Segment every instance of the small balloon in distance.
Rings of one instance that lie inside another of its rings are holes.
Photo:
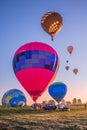
[[[68,69],[71,67],[67,66],[65,68],[66,70],[70,70]]]
[[[78,69],[76,67],[74,70],[73,68],[73,73],[76,75],[78,73]]]
[[[69,54],[72,54],[73,50],[74,50],[73,45],[72,47],[71,45],[67,47],[67,50]]]
[[[66,60],[66,63],[69,63],[69,60]]]

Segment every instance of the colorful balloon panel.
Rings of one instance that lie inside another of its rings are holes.
[[[23,92],[17,89],[12,89],[10,90],[9,90],[3,95],[2,100],[2,105],[5,106],[17,107],[18,106],[24,106],[26,103],[26,98]]]
[[[48,89],[48,91],[51,97],[53,98],[58,102],[62,100],[66,94],[67,90],[67,87],[64,83],[58,82],[51,84]]]
[[[40,42],[31,42],[22,46],[18,49],[14,55],[13,62],[13,68],[16,76],[19,81],[26,90],[30,95],[34,101],[36,101],[38,97],[42,95],[42,94],[47,88],[50,82],[52,82],[54,79],[56,74],[57,74],[59,66],[59,58],[57,52],[50,46],[44,43]]]

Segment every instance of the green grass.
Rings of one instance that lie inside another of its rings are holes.
[[[87,109],[75,107],[74,106],[72,107],[71,105],[71,111],[69,111],[61,112],[57,110],[53,111],[54,110],[49,111],[39,110],[33,110],[29,107],[20,108],[4,107],[1,106],[0,109],[0,130],[87,130]]]

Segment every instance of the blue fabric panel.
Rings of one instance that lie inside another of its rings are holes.
[[[48,69],[54,72],[56,71],[56,68],[58,64],[58,57],[55,55],[49,52],[38,50],[28,50],[30,51],[23,52],[15,56],[13,60],[13,68],[15,73],[21,70],[29,68],[41,68]]]

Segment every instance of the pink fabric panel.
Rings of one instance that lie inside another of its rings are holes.
[[[30,95],[33,100],[35,101],[38,97],[42,95],[42,94],[47,88],[51,80],[55,73],[51,71],[46,69],[36,68],[32,68],[28,69],[22,70],[16,73],[16,76],[18,80],[19,80],[21,84]],[[36,90],[36,94],[35,92]],[[33,92],[35,93],[32,93]]]
[[[22,46],[18,49],[14,55],[21,54],[19,53],[24,52],[28,50],[41,50],[53,53],[53,54],[57,55],[56,51],[50,46],[48,44],[40,42],[29,42],[31,43],[27,43]]]

